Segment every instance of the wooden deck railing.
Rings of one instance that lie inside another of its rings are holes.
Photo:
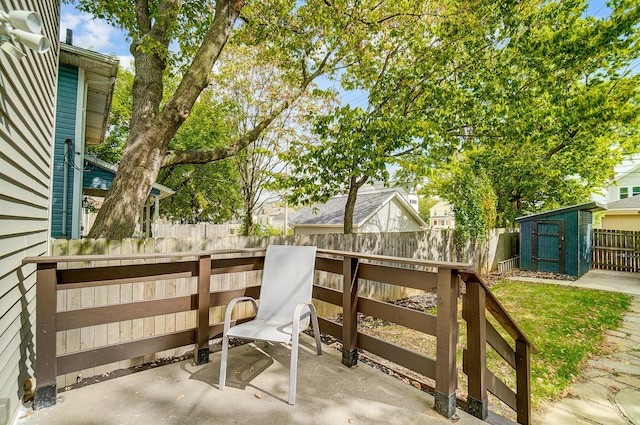
[[[360,348],[434,380],[435,410],[450,419],[455,412],[457,380],[456,349],[459,334],[458,307],[461,278],[466,284],[463,311],[468,333],[463,365],[469,384],[467,411],[482,419],[487,417],[487,390],[517,411],[518,423],[530,424],[529,354],[536,350],[468,264],[435,262],[318,249],[316,270],[343,275],[343,291],[314,285],[314,299],[343,307],[343,323],[320,317],[321,331],[343,341],[343,364],[350,367],[356,364]],[[24,262],[37,264],[36,380],[35,409],[55,405],[58,375],[193,344],[195,361],[200,365],[209,361],[209,340],[222,334],[222,323],[210,323],[210,308],[226,305],[232,298],[245,295],[259,297],[259,286],[211,292],[211,276],[263,269],[264,248],[186,253],[107,256],[28,257]],[[56,354],[56,332],[180,312],[197,311],[195,328],[63,354]],[[57,312],[58,290],[192,277],[197,279],[197,292],[190,295]],[[437,315],[433,315],[358,296],[358,288],[360,280],[370,280],[437,293]],[[358,331],[358,312],[437,337],[435,357],[425,355]],[[517,388],[513,391],[486,368],[486,346],[487,342],[516,370]],[[151,260],[155,263],[66,269],[71,263]],[[514,340],[514,349],[485,318],[485,310],[489,312]]]

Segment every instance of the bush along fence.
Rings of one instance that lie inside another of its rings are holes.
[[[349,367],[357,363],[361,349],[434,380],[435,410],[449,419],[454,415],[456,405],[466,408],[468,412],[482,419],[488,417],[487,393],[491,392],[516,412],[519,424],[531,423],[529,356],[535,349],[469,263],[439,262],[321,249],[316,259],[316,271],[334,275],[340,280],[338,289],[314,285],[313,299],[339,307],[343,314],[342,323],[323,316],[320,321],[321,331],[342,341],[342,363]],[[232,288],[224,277],[239,273],[260,273],[264,262],[264,248],[190,252],[37,257],[24,259],[24,263],[37,263],[36,387],[34,407],[38,409],[55,404],[57,389],[65,375],[77,376],[85,371],[117,365],[169,350],[193,350],[195,361],[200,365],[209,361],[209,341],[221,335],[223,309],[231,299],[240,296],[259,296],[259,286]],[[362,332],[358,328],[359,313],[394,323],[436,337],[435,353],[423,354]],[[409,309],[360,295],[359,285],[370,280],[437,294],[437,308],[434,314]],[[468,377],[468,393],[463,401],[456,396],[458,363],[455,355],[459,332],[458,311],[462,281],[467,286],[463,301],[463,318],[467,323],[467,345],[463,356],[462,369]],[[511,387],[500,380],[486,366],[487,344],[491,346],[515,372],[517,382]],[[104,303],[83,305],[83,300],[90,301],[97,292],[102,292]],[[79,342],[69,351],[69,332],[78,332]],[[236,314],[235,321],[240,322],[252,314],[246,311]],[[149,333],[150,328],[162,324],[163,332]],[[177,290],[178,281],[184,281],[184,293]],[[67,308],[71,299],[81,305]]]

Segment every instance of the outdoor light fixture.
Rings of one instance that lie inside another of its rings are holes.
[[[42,21],[40,15],[36,12],[24,10],[16,10],[8,12],[0,11],[0,47],[4,52],[17,59],[23,58],[26,54],[15,46],[15,41],[18,41],[28,48],[38,53],[44,53],[48,51],[51,45],[51,41],[42,34]]]

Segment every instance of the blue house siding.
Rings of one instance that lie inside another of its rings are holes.
[[[115,174],[113,171],[107,170],[97,167],[85,166],[85,171],[83,175],[83,188],[95,189],[107,191],[111,187]],[[160,195],[160,191],[154,187],[150,193],[153,195]]]
[[[58,90],[55,139],[53,165],[51,224],[51,236],[55,238],[71,237],[72,231],[73,182],[74,177],[73,168],[74,152],[79,149],[75,147],[78,69],[72,66],[60,65],[58,79]],[[65,209],[63,204],[64,196],[64,181],[65,167],[67,168],[68,176],[67,184],[66,227],[63,232],[63,214]],[[65,139],[70,139],[69,152],[69,157],[65,158]]]

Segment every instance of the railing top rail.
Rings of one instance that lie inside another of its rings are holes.
[[[22,260],[22,264],[35,263],[61,263],[76,262],[99,261],[127,260],[146,259],[178,258],[191,257],[197,257],[209,255],[214,256],[219,255],[248,253],[253,254],[265,252],[266,248],[246,248],[244,249],[230,249],[222,250],[200,251],[161,253],[130,254],[102,255],[82,255],[60,256],[48,256],[26,257]]]
[[[22,264],[29,264],[64,263],[75,262],[102,261],[129,260],[135,260],[171,258],[197,257],[209,255],[213,256],[231,254],[252,254],[263,253],[267,248],[245,248],[243,249],[235,249],[162,253],[126,254],[106,255],[108,254],[94,255],[47,256],[28,257],[24,258]],[[329,255],[333,255],[356,258],[367,260],[379,261],[421,266],[443,268],[470,271],[474,268],[472,263],[450,262],[444,262],[379,255],[345,251],[322,249],[318,249],[318,253]]]
[[[335,255],[354,258],[377,261],[390,262],[413,265],[461,270],[469,271],[473,270],[473,263],[451,262],[434,261],[430,260],[414,259],[403,257],[398,257],[370,254],[366,254],[355,252],[322,249],[318,249],[317,252],[323,254]]]
[[[496,319],[500,324],[515,340],[519,339],[526,343],[530,348],[531,352],[535,354],[539,352],[538,350],[519,327],[511,316],[494,295],[482,278],[472,271],[460,272],[461,279],[466,282],[475,282],[483,286],[486,292],[486,298],[488,306],[493,312]]]

